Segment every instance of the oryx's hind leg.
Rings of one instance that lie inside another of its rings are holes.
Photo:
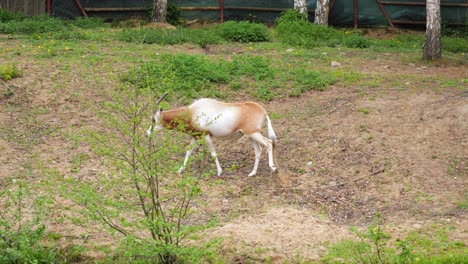
[[[251,138],[251,142],[255,152],[255,158],[254,167],[251,173],[247,176],[250,176],[248,177],[256,175],[257,170],[259,162],[261,156],[262,148],[260,144],[252,139]]]
[[[189,149],[186,153],[186,155],[183,164],[178,171],[179,175],[180,174],[184,171],[187,164],[189,158],[192,154],[195,149],[198,145],[196,139],[194,138],[192,138]]]
[[[269,139],[261,135],[261,133],[257,132],[250,135],[249,136],[252,140],[267,148],[269,165],[272,171],[276,171],[276,166],[274,165],[273,152],[273,147],[272,140]]]
[[[210,135],[206,135],[205,138],[208,148],[210,151],[212,156],[215,160],[215,161],[217,168],[217,175],[220,176],[221,176],[222,172],[222,169],[220,165],[219,161],[217,157],[217,154],[215,149]]]

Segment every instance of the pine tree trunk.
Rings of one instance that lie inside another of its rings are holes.
[[[167,0],[154,0],[153,5],[153,11],[152,18],[152,22],[159,22],[164,23],[166,22],[167,8]]]
[[[328,25],[329,5],[329,0],[317,0],[317,4],[315,12],[315,18],[314,23],[317,24],[324,25]]]
[[[423,59],[428,60],[433,60],[441,58],[441,25],[440,4],[440,0],[427,0],[426,4],[426,8],[427,16],[425,41],[423,47]]]
[[[308,17],[307,2],[306,0],[294,0],[294,9],[298,11],[302,14],[303,14],[307,17]]]

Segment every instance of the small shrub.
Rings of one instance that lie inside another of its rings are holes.
[[[9,64],[5,64],[0,66],[0,78],[6,81],[16,78],[21,76],[21,71],[14,65]]]
[[[301,13],[296,10],[292,9],[289,9],[281,13],[280,17],[278,17],[275,21],[277,25],[282,24],[295,22],[302,21],[307,21],[307,19],[306,15]]]
[[[167,7],[167,14],[166,19],[167,23],[174,25],[180,25],[181,23],[181,13],[179,9],[173,4],[169,3]]]
[[[343,38],[343,34],[342,32],[327,26],[319,25],[314,24],[307,21],[300,20],[298,21],[280,23],[276,28],[277,35],[281,42],[285,43],[290,45],[297,46],[308,48],[323,46],[328,46],[333,47],[341,43]]]
[[[351,48],[367,48],[371,46],[371,41],[364,37],[360,36],[353,35],[345,38],[344,41],[345,46]]]
[[[217,26],[217,30],[221,37],[229,41],[240,42],[257,42],[270,41],[271,37],[269,30],[265,25],[261,24],[253,23],[246,21],[237,22],[235,21],[229,21],[224,23]]]

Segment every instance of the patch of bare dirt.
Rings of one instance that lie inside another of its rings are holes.
[[[325,243],[333,243],[348,238],[353,237],[347,226],[337,225],[323,216],[322,217],[312,214],[308,209],[299,209],[288,206],[278,208],[273,208],[263,213],[252,215],[241,216],[230,222],[218,228],[215,228],[209,231],[209,237],[219,237],[223,238],[223,243],[222,250],[234,257],[228,261],[231,263],[248,263],[248,260],[254,260],[261,261],[268,258],[274,263],[291,263],[299,257],[306,259],[318,259],[326,252]],[[242,259],[243,254],[245,259]]]

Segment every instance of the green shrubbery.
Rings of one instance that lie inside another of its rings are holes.
[[[220,44],[224,40],[238,42],[253,42],[270,41],[270,33],[268,28],[265,25],[248,22],[240,22],[230,21],[212,28],[196,29],[191,29],[178,27],[177,29],[153,29],[149,28],[133,29],[126,29],[118,35],[119,40],[124,41],[151,44],[169,45],[187,43],[192,43],[197,44],[203,47],[210,44]]]
[[[106,26],[102,19],[90,18],[80,18],[73,20],[64,20],[59,18],[51,17],[45,15],[30,17],[24,17],[20,15],[11,15],[11,12],[6,12],[2,11],[0,14],[3,23],[0,23],[0,33],[7,34],[40,34],[49,33],[47,34],[61,33],[74,30],[76,28],[89,29]]]
[[[281,42],[291,45],[307,48],[311,48],[323,46],[328,46],[333,47],[341,43],[345,35],[341,31],[325,26],[313,24],[305,20],[297,19],[299,20],[284,20],[278,19],[279,23],[277,24],[276,31],[277,35]]]
[[[10,12],[10,11],[4,9],[0,9],[0,22],[5,23],[5,22],[14,21],[20,21],[24,19],[25,17],[25,16],[19,13]]]
[[[21,76],[21,71],[14,65],[10,64],[6,64],[4,65],[0,65],[0,79],[7,81]]]
[[[239,22],[233,21],[229,21],[224,23],[217,26],[216,29],[221,37],[229,41],[240,42],[245,42],[243,43],[252,42],[259,42],[270,41],[271,37],[269,29],[265,25],[246,21]]]

